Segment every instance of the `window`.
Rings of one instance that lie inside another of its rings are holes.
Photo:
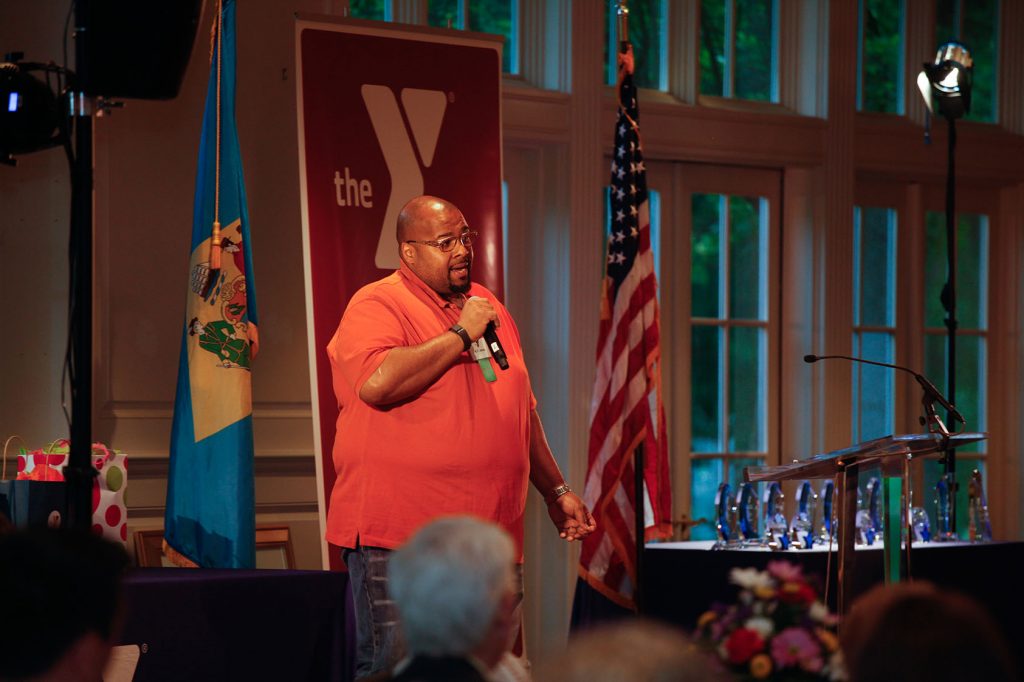
[[[904,4],[902,0],[860,0],[859,8],[857,105],[859,110],[884,113],[903,113],[903,28]]]
[[[956,312],[958,324],[955,352],[955,391],[948,389],[948,335],[944,322],[946,314],[938,295],[946,280],[947,267],[945,213],[929,212],[926,217],[924,372],[953,403],[966,419],[968,431],[985,431],[987,379],[986,365],[988,278],[988,217],[980,214],[959,214],[956,228],[957,270]],[[957,520],[960,536],[967,538],[967,483],[973,468],[981,471],[987,489],[988,485],[985,468],[986,440],[957,449],[956,469],[959,490],[957,497]],[[943,472],[943,464],[932,461],[924,461],[924,500],[931,504],[936,483]],[[940,409],[939,416],[946,421],[946,416]],[[928,510],[933,519],[935,511],[933,507]]]
[[[505,36],[502,68],[505,73],[515,74],[519,72],[519,4],[518,0],[430,0],[427,4],[427,23],[431,26],[462,29]],[[350,15],[357,18],[390,21],[394,19],[394,0],[349,0]]]
[[[868,207],[854,207],[854,326],[852,350],[854,356],[879,362],[895,364],[896,315],[896,211],[890,208]],[[894,370],[861,363],[852,363],[852,440],[856,443],[894,433],[895,383]]]
[[[518,0],[473,0],[469,5],[467,30],[501,35],[505,37],[505,46],[503,52],[503,72],[514,74],[519,73],[518,38]]]
[[[383,20],[390,19],[389,15],[390,3],[385,0],[349,0],[349,7],[350,17],[375,20]]]
[[[778,60],[777,39],[779,22],[777,3],[772,0],[704,0],[701,4],[700,35],[700,94],[752,100],[778,102]]]
[[[465,28],[465,4],[459,0],[430,0],[428,7],[428,25],[445,28],[454,28],[461,29]]]
[[[667,3],[663,0],[635,0],[629,3],[628,34],[634,51],[635,63],[634,81],[637,87],[665,90],[667,86],[667,62],[665,49],[667,45]],[[613,85],[617,83],[618,24],[617,11],[613,3],[609,3],[610,7],[607,16],[605,49],[606,83]]]
[[[951,40],[961,41],[970,49],[973,60],[973,81],[971,110],[966,119],[993,123],[997,118],[997,97],[996,88],[998,49],[999,17],[998,0],[937,0],[936,11],[937,24],[936,35],[938,44]]]
[[[768,361],[768,202],[765,198],[714,194],[692,195],[691,274],[691,517],[708,516],[719,484],[725,481],[735,490],[742,481],[744,467],[765,464],[768,447],[767,423]],[[693,528],[692,539],[714,539],[714,530],[707,525]]]

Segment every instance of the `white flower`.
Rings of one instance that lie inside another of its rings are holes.
[[[743,588],[752,590],[759,587],[768,588],[772,587],[773,581],[770,575],[766,572],[759,571],[754,568],[741,569],[739,568],[733,568],[730,572],[730,582]]]
[[[829,612],[827,607],[821,601],[814,601],[810,606],[808,610],[808,616],[813,620],[817,622],[823,622],[828,618]]]
[[[772,620],[764,617],[752,617],[745,622],[744,627],[756,631],[765,641],[774,633],[774,624]]]

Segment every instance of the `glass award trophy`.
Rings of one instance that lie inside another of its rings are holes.
[[[875,539],[882,535],[883,526],[881,509],[882,505],[882,491],[881,480],[876,477],[871,477],[866,487],[866,499],[865,508],[868,513],[869,527],[866,532],[867,540],[867,544],[872,545]]]
[[[835,517],[834,500],[835,486],[834,481],[828,480],[822,486],[819,493],[819,497],[821,512],[820,522],[818,523],[819,535],[819,541],[825,544],[829,543],[834,536],[835,532]]]
[[[940,478],[935,487],[936,526],[935,531],[935,541],[948,541],[956,539],[952,531],[950,514],[951,508],[951,498],[949,492],[949,488],[946,477]]]
[[[931,538],[930,523],[929,518],[925,509],[921,507],[911,507],[911,522],[914,538],[914,542],[929,542]]]
[[[764,493],[763,500],[764,522],[764,543],[772,549],[788,549],[789,545],[788,532],[788,526],[784,513],[784,497],[781,486],[778,482],[773,481],[769,484]]]
[[[991,525],[980,470],[974,469],[969,480],[968,489],[969,537],[972,542],[987,542],[992,540]]]
[[[815,512],[817,497],[809,481],[803,481],[798,486],[796,492],[796,512],[790,523],[790,540],[791,546],[806,549],[814,548],[814,525],[813,521]]]
[[[719,485],[715,500],[715,520],[718,539],[716,547],[738,544],[739,540],[736,531],[736,521],[737,511],[733,503],[730,484],[724,482]]]
[[[760,541],[759,528],[759,501],[753,485],[749,482],[741,485],[736,496],[736,502],[738,529],[739,534],[744,543],[755,543]]]

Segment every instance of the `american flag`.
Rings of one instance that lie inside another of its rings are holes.
[[[639,133],[636,91],[632,74],[632,50],[620,58],[619,104],[611,173],[609,230],[607,236],[606,276],[603,281],[596,378],[592,396],[587,478],[583,497],[597,519],[597,530],[583,541],[580,572],[589,585],[622,607],[634,608],[636,573],[634,452],[643,443],[645,452],[643,509],[647,539],[664,536],[671,532],[671,498],[664,413],[660,393],[657,288],[651,244],[648,193]]]

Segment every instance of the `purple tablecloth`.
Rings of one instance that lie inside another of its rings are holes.
[[[318,571],[179,569],[151,568],[130,571],[125,582],[126,620],[119,644],[138,644],[142,650],[134,680],[140,682],[163,680],[217,681],[238,680],[350,680],[352,676],[352,606],[347,574]]]

